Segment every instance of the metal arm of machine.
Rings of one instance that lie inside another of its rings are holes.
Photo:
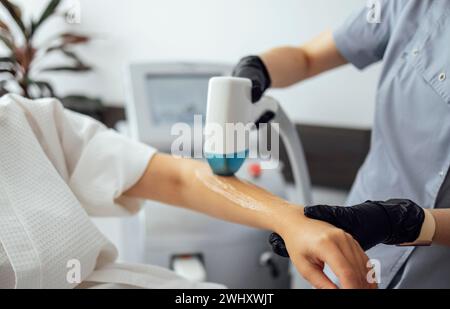
[[[304,152],[299,135],[294,124],[287,115],[279,104],[274,120],[271,122],[279,124],[279,134],[285,146],[292,171],[296,188],[295,192],[296,194],[294,202],[303,205],[311,205],[312,201],[311,190],[311,186],[309,174]]]

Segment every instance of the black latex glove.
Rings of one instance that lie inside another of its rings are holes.
[[[256,56],[249,56],[240,60],[233,70],[232,76],[236,77],[247,78],[252,81],[252,102],[254,103],[259,101],[264,93],[271,85],[271,79],[267,69],[260,57]]]
[[[399,199],[394,199],[384,202],[376,202],[370,201],[351,207],[331,206],[323,205],[304,207],[304,214],[309,218],[324,221],[333,225],[343,230],[354,237],[365,251],[379,244],[396,245],[413,242],[419,237],[425,216],[423,209],[413,202],[409,200]],[[269,240],[274,252],[280,256],[289,257],[283,239],[277,233],[272,233]]]

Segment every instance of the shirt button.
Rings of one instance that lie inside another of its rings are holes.
[[[443,171],[439,172],[439,176],[442,177],[446,176],[445,175],[445,173],[446,172]]]
[[[420,51],[420,50],[416,48],[416,50],[415,48],[412,52],[412,54],[415,56],[419,55]]]
[[[445,81],[447,77],[446,73],[442,73],[438,75],[440,76],[438,78],[440,82],[441,80],[441,82]]]

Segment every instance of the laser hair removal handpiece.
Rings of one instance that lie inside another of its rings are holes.
[[[294,125],[276,100],[266,95],[258,102],[253,104],[251,100],[251,92],[252,84],[250,79],[231,77],[215,77],[210,80],[209,84],[205,132],[204,154],[213,172],[218,175],[225,176],[233,176],[240,168],[244,162],[249,152],[249,144],[245,134],[239,134],[252,124],[259,128],[259,124],[272,122],[279,124],[274,128],[279,130],[279,134],[284,144],[292,170],[296,187],[295,202],[306,205],[312,205],[309,175],[301,142]]]

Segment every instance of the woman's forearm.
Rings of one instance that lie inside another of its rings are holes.
[[[184,191],[183,202],[191,209],[196,210],[213,216],[225,220],[258,228],[276,231],[280,233],[282,228],[285,224],[285,220],[294,216],[300,219],[304,217],[302,209],[298,206],[293,205],[256,186],[233,177],[221,177],[214,175],[210,170],[209,166],[195,162],[189,167],[186,175],[189,182]]]
[[[296,83],[347,63],[347,62],[340,53],[337,48],[331,31],[326,31],[309,42],[299,47],[281,47],[273,49],[261,55],[261,57],[269,72],[272,83],[272,87],[277,88],[287,87]]]
[[[258,228],[275,231],[283,237],[293,263],[299,272],[314,286],[318,288],[336,288],[335,284],[330,281],[323,272],[324,265],[328,264],[339,279],[344,288],[372,288],[377,286],[367,281],[367,266],[368,258],[353,238],[341,230],[323,222],[307,219],[304,215],[301,207],[292,205],[262,189],[233,177],[220,177],[212,174],[209,167],[205,163],[184,159],[177,159],[167,155],[156,154],[150,162],[143,176],[125,195],[135,197],[154,200],[200,212],[221,219]]]
[[[436,222],[436,230],[433,242],[437,244],[448,246],[450,246],[450,209],[436,209],[432,210],[432,212]]]
[[[154,200],[200,212],[224,220],[255,227],[280,232],[279,230],[286,218],[291,218],[294,214],[299,218],[303,217],[303,213],[299,207],[294,206],[279,198],[255,186],[232,177],[220,177],[212,174],[209,167],[204,163],[192,160],[176,159],[167,155],[157,154],[151,161],[143,177],[126,195]]]

